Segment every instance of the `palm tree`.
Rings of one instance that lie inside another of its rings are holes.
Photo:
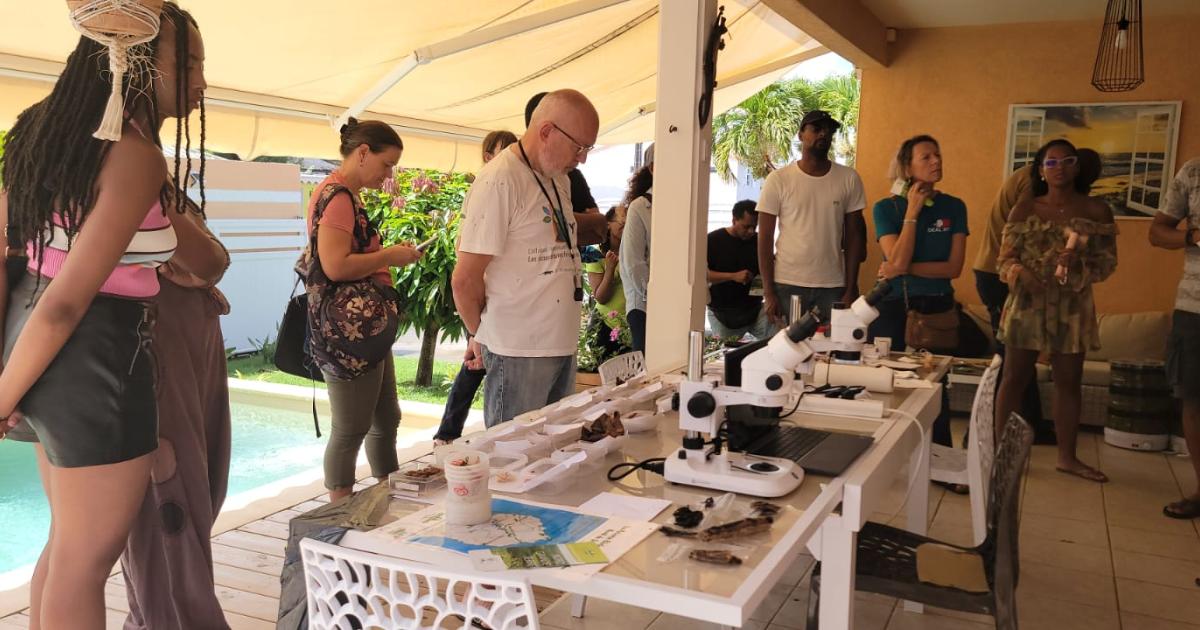
[[[853,74],[828,76],[814,85],[819,97],[820,107],[828,112],[843,125],[835,140],[835,153],[845,158],[848,165],[853,167],[855,157],[856,137],[860,100],[860,83]]]
[[[736,179],[731,164],[732,159],[746,166],[755,179],[762,179],[780,165],[791,159],[793,142],[798,132],[798,125],[805,112],[817,108],[824,109],[844,125],[835,140],[835,152],[853,166],[859,101],[859,83],[853,75],[829,76],[819,81],[796,79],[773,83],[713,120],[713,160],[719,175],[727,182]]]
[[[731,158],[748,167],[753,177],[761,179],[790,158],[792,142],[796,135],[798,123],[805,112],[817,106],[818,101],[812,85],[802,79],[773,83],[726,112],[715,117],[713,123],[713,158],[718,172],[725,181],[733,181],[736,177],[730,164]]]

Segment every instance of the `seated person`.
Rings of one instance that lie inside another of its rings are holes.
[[[777,331],[764,310],[762,295],[751,295],[751,285],[759,273],[756,234],[758,215],[755,201],[742,199],[732,207],[732,225],[708,233],[707,276],[710,287],[710,298],[707,312],[709,325],[715,335],[723,339],[740,339],[748,333],[756,339],[767,338]]]

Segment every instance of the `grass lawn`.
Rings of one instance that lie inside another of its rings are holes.
[[[398,394],[400,399],[444,405],[448,396],[451,384],[461,364],[455,362],[435,361],[433,378],[431,387],[420,387],[413,383],[419,360],[415,357],[394,357]],[[266,361],[258,354],[228,360],[229,375],[236,378],[274,383],[307,386],[311,386],[312,381],[280,372],[270,363]],[[472,407],[476,409],[482,409],[482,387],[475,397]],[[325,387],[324,383],[317,383],[317,387]]]

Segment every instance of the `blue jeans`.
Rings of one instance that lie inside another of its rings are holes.
[[[486,373],[485,369],[473,370],[468,368],[463,364],[456,376],[449,393],[441,423],[434,438],[439,440],[452,441],[462,436],[463,428],[468,417],[471,405],[478,390],[484,380]]]
[[[483,346],[483,358],[487,376],[484,386],[484,413],[486,426],[491,427],[529,411],[538,409],[565,397],[574,391],[576,368],[576,359],[574,355],[555,357],[513,357],[494,354]]]
[[[627,312],[627,320],[631,334],[633,350],[645,353],[645,340],[647,320],[646,311],[639,309],[634,309]]]
[[[711,310],[706,309],[709,327],[714,335],[722,339],[734,338],[739,340],[748,333],[756,340],[766,339],[774,335],[779,329],[771,323],[767,316],[764,308],[760,306],[756,320],[750,325],[738,328],[728,328],[717,319]]]
[[[780,308],[783,312],[786,320],[790,322],[793,318],[789,315],[791,296],[796,295],[800,297],[802,313],[807,313],[814,308],[818,309],[821,322],[828,322],[833,303],[840,301],[846,291],[844,287],[827,288],[819,287],[805,287],[776,283],[776,291],[780,304]]]

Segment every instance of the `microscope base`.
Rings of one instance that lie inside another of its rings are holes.
[[[666,458],[664,475],[667,480],[674,483],[766,498],[780,497],[789,494],[801,484],[805,472],[792,461],[778,458],[747,456],[736,453],[725,453],[706,458],[702,450],[690,451],[682,449]],[[686,458],[679,458],[680,453],[686,454]]]

